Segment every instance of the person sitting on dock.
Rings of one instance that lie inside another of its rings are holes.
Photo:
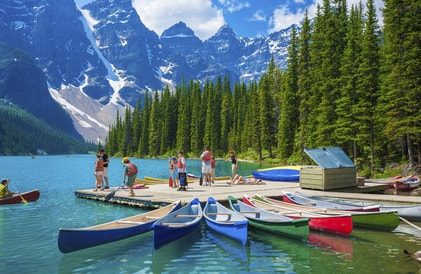
[[[251,185],[255,185],[266,184],[260,179],[252,179],[246,178],[237,174],[238,175],[235,175],[232,181],[228,182],[227,183],[227,184],[231,185],[240,184]]]

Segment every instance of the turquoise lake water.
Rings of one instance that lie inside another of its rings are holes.
[[[94,155],[64,155],[62,156],[39,156],[32,158],[27,156],[11,157],[0,157],[0,177],[10,177],[12,183],[11,190],[17,189],[22,192],[37,188],[41,190],[41,198],[36,202],[25,204],[0,206],[0,273],[255,273],[259,272],[276,273],[419,273],[420,267],[416,261],[403,254],[403,249],[414,251],[421,250],[421,231],[403,223],[393,232],[356,229],[348,238],[319,233],[311,233],[310,242],[301,242],[257,231],[250,230],[248,244],[245,246],[209,230],[204,222],[195,233],[169,244],[158,250],[154,250],[152,240],[152,232],[124,240],[64,255],[58,250],[57,243],[59,227],[85,227],[137,214],[145,211],[137,208],[75,198],[74,190],[92,188],[94,184],[93,165],[95,159]],[[168,163],[166,159],[156,160],[132,159],[140,168],[139,176],[168,177]],[[111,186],[121,185],[122,171],[121,159],[112,158],[109,173]],[[219,161],[216,176],[230,175],[230,162]],[[257,164],[240,162],[240,175],[249,175],[253,169],[260,168]],[[188,172],[196,174],[200,173],[200,162],[196,160],[188,160]]]

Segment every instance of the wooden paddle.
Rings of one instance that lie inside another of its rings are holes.
[[[125,183],[123,181],[123,184],[111,192],[105,196],[104,200],[107,201],[109,201],[115,194]]]
[[[409,221],[404,218],[399,216],[399,219],[403,221],[409,225],[421,231],[421,228],[418,226]]]
[[[19,192],[15,185],[10,182],[10,181],[9,179],[8,184],[12,184],[14,188],[17,192],[16,195],[17,193],[20,197],[22,201],[26,206],[28,203],[24,198]]]

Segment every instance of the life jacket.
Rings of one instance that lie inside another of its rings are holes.
[[[181,169],[185,167],[184,166],[181,160],[177,162],[177,167]]]
[[[103,158],[99,159],[98,158],[96,165],[96,171],[103,171],[104,169],[104,161],[101,159]]]
[[[123,164],[128,168],[128,170],[126,174],[127,176],[131,176],[136,174],[138,173],[138,169],[136,165],[134,163],[131,162]]]
[[[213,156],[211,152],[209,151],[207,151],[207,152],[203,158],[202,161],[207,162],[211,161],[212,160],[212,156]]]
[[[1,184],[0,185],[0,199],[5,197],[7,193],[7,187],[5,185]]]

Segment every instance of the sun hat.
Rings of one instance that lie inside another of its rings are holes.
[[[123,163],[125,163],[129,162],[129,158],[128,157],[124,157],[122,160]]]

